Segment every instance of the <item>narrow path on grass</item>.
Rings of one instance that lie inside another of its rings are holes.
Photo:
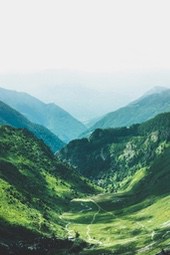
[[[89,242],[93,242],[94,244],[103,245],[107,245],[109,244],[105,244],[101,241],[92,237],[91,232],[92,232],[91,229],[92,226],[96,220],[96,218],[100,212],[103,212],[110,215],[115,216],[113,212],[108,211],[101,207],[96,201],[91,198],[90,199],[86,198],[86,199],[81,200],[81,205],[85,207],[86,209],[81,210],[80,212],[84,212],[92,210],[92,208],[87,205],[84,205],[84,203],[90,202],[94,204],[97,208],[97,212],[96,212],[93,214],[91,222],[90,222],[86,228],[86,234],[88,243]]]
[[[86,226],[86,230],[85,234],[87,242],[92,243],[97,245],[101,245],[105,246],[111,244],[109,243],[105,244],[100,240],[95,238],[93,234],[92,227],[93,224],[95,223],[96,219],[100,212],[103,212],[107,214],[111,215],[115,217],[114,213],[106,210],[99,205],[94,199],[90,198],[87,198],[83,199],[74,199],[70,202],[79,201],[81,206],[81,207],[85,207],[83,208],[76,213],[82,213],[82,214],[87,212],[87,213],[93,210],[95,210],[95,208],[93,209],[90,205],[86,204],[91,202],[96,208],[98,210],[96,211],[92,214],[90,223]],[[65,228],[68,234],[68,238],[70,239],[74,239],[75,237],[75,232],[71,227],[72,223],[74,225],[77,223],[73,223],[68,220],[66,220],[64,219],[64,215],[59,216],[59,218],[66,223]]]
[[[92,215],[92,219],[90,223],[87,225],[86,230],[87,241],[90,242],[92,242],[96,244],[100,245],[104,244],[99,240],[95,239],[91,236],[91,227],[94,223],[98,214],[99,214],[101,210],[104,211],[106,211],[98,205],[93,199],[86,199],[81,202],[81,207],[82,205],[85,209],[80,210],[78,213],[89,212],[87,211],[92,211],[92,207],[88,206],[89,205],[84,205],[85,202],[90,202],[94,204],[97,208],[97,211]],[[59,218],[66,224],[65,229],[66,230],[68,234],[68,238],[70,239],[74,239],[75,237],[75,231],[71,229],[70,228],[71,224],[72,224],[71,222],[64,219],[63,215],[60,215]]]
[[[102,245],[103,243],[99,240],[92,238],[90,233],[91,231],[91,224],[92,226],[95,221],[98,214],[100,213],[101,209],[101,208],[94,200],[90,199],[91,200],[86,200],[93,203],[97,206],[97,212],[95,213],[94,214],[92,218],[92,220],[89,225],[88,225],[86,229],[87,229],[86,233],[88,240],[88,242],[95,242],[97,244]]]
[[[82,204],[81,202],[81,206],[85,207],[86,209],[83,209],[79,212],[82,213],[87,211],[91,211],[92,209],[92,208],[87,206],[87,205],[84,206],[83,202]]]
[[[63,220],[63,215],[60,215],[59,217],[66,225],[64,228],[67,232],[68,239],[74,239],[75,238],[75,234],[74,230],[70,230],[69,228],[71,224],[71,222],[67,221],[64,219]]]

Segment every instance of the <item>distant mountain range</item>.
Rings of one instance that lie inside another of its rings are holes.
[[[160,87],[155,87],[155,88],[149,91],[143,96],[137,100],[134,101],[126,106],[115,111],[107,114],[102,118],[95,123],[89,130],[88,132],[93,131],[97,128],[112,128],[125,126],[129,126],[136,123],[141,123],[152,118],[158,114],[161,113],[170,111],[170,89],[168,89]]]
[[[31,96],[28,94],[0,88],[0,100],[7,104],[13,108],[18,111],[26,117],[32,122],[42,125],[46,127],[63,141],[67,143],[69,141],[76,138],[83,132],[87,129],[83,124],[68,113],[58,106],[52,103],[50,104],[46,104],[36,98]]]
[[[21,73],[12,73],[0,74],[0,87],[2,87],[19,91],[24,91],[38,98],[44,102],[53,102],[61,107],[71,114],[83,123],[87,123],[88,121],[104,115],[128,104],[138,98],[148,90],[157,85],[160,84],[170,87],[170,74],[168,70],[154,71],[142,71],[126,72],[102,73],[82,72],[74,70],[66,70],[45,70],[37,72]]]
[[[108,246],[108,237],[111,250],[106,248],[96,252],[98,254],[106,250],[105,254],[127,254],[146,254],[150,255],[163,254],[169,254],[170,249],[169,242],[169,217],[170,207],[168,202],[170,198],[170,118],[170,112],[157,115],[156,117],[141,124],[135,124],[130,127],[103,129],[96,129],[89,138],[85,138],[71,142],[58,153],[58,157],[64,162],[74,166],[75,170],[90,178],[97,184],[105,188],[108,193],[97,196],[92,198],[99,210],[103,210],[95,220],[93,227],[91,230],[92,235],[102,242],[102,249],[105,242]],[[75,218],[76,204],[75,208],[70,208],[71,222],[79,231],[89,227],[89,213]],[[166,248],[164,252],[160,252],[160,247]],[[119,241],[122,243],[118,246]]]
[[[64,143],[55,135],[49,130],[41,125],[35,124],[31,122],[21,114],[6,104],[1,101],[0,102],[0,125],[9,125],[18,128],[25,128],[32,132],[36,137],[43,140],[45,144],[49,146],[50,149],[54,152],[55,152],[60,149],[64,146]]]
[[[144,253],[147,246],[148,255],[157,254],[161,247],[169,247],[169,208],[170,176],[169,172],[170,156],[170,113],[160,115],[146,123],[128,128],[105,130],[96,130],[87,147],[87,139],[71,143],[81,143],[78,152],[74,151],[79,156],[88,152],[81,147],[86,140],[86,149],[91,150],[88,160],[93,157],[94,161],[88,161],[91,165],[91,169],[95,169],[98,160],[108,160],[107,153],[108,151],[116,171],[110,171],[108,186],[108,191],[118,182],[120,193],[106,193],[95,196],[98,192],[102,191],[85,178],[80,175],[69,166],[60,162],[50,151],[47,146],[37,139],[28,131],[5,126],[0,127],[0,188],[1,192],[0,207],[0,214],[1,218],[0,225],[0,254],[18,254],[45,255],[47,250],[49,255],[58,254],[100,254],[108,254],[114,249],[114,254],[126,254],[130,247],[131,254]],[[89,221],[90,223],[90,235],[93,239],[88,238]],[[96,153],[95,158],[93,151],[100,149],[100,154]],[[135,238],[135,242],[126,243],[131,238]],[[98,245],[94,242],[102,239],[102,243]],[[123,182],[119,182],[122,178],[121,173],[125,177]],[[121,240],[121,244],[117,245],[117,240]],[[103,243],[108,245],[103,249]],[[106,173],[102,176],[106,179]],[[108,243],[108,237],[111,242]]]
[[[52,147],[61,141],[46,128],[31,122],[20,113],[1,101],[0,104],[0,142],[0,192],[1,196],[0,203],[0,254],[8,255],[13,254],[48,255],[61,254],[123,254],[144,254],[153,255],[158,254],[162,246],[167,252],[169,248],[169,221],[170,167],[170,112],[160,114],[152,119],[140,124],[134,124],[130,126],[104,129],[98,128],[87,138],[73,140],[54,155],[46,144]],[[161,95],[166,91],[160,91],[153,94],[145,96],[131,104],[141,104],[142,100]],[[167,98],[163,100],[159,99],[159,106],[163,109],[169,103],[168,90],[166,90]],[[157,101],[155,99],[149,103],[157,110],[154,106]],[[39,107],[43,121],[42,109]],[[38,103],[36,112],[38,118]],[[34,113],[31,107],[30,115]],[[148,108],[151,114],[151,107]]]

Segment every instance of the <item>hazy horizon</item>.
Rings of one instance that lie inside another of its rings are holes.
[[[102,115],[120,107],[139,97],[148,90],[156,86],[170,87],[170,52],[169,48],[170,42],[169,29],[170,19],[169,10],[170,4],[168,0],[90,0],[38,0],[34,1],[12,0],[0,1],[0,30],[1,34],[0,47],[0,86],[26,92],[46,102],[54,102],[82,121],[86,121]]]
[[[170,88],[170,73],[167,71],[153,72],[126,72],[104,73],[94,73],[66,70],[50,70],[46,71],[38,72],[8,74],[0,75],[0,87],[28,93],[47,103],[54,103],[63,108],[81,121],[85,122],[91,119],[99,117],[107,113],[115,110],[125,105],[134,100],[135,100],[154,87],[158,86]]]

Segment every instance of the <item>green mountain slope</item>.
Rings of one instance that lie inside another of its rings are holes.
[[[96,181],[102,186],[112,191],[118,190],[122,190],[128,187],[135,174],[139,171],[139,176],[143,176],[146,170],[157,157],[162,154],[169,145],[170,137],[170,113],[165,113],[159,115],[153,119],[140,125],[134,125],[129,128],[105,129],[107,130],[97,129],[92,133],[89,139],[84,138],[79,140],[72,141],[58,153],[58,157],[64,161],[68,162],[74,166],[78,171]]]
[[[91,254],[96,255],[100,254],[125,255],[145,255],[170,254],[168,253],[160,253],[162,249],[170,251],[170,223],[169,219],[170,211],[170,148],[167,148],[162,155],[158,156],[157,158],[145,172],[142,178],[139,173],[134,177],[139,180],[130,185],[126,192],[120,192],[116,194],[110,193],[86,198],[74,199],[71,205],[70,212],[64,214],[66,220],[71,220],[72,224],[70,228],[78,231],[83,239],[94,244],[94,248],[82,252],[79,254]],[[80,211],[84,209],[83,214]],[[91,208],[91,210],[86,209]]]
[[[55,135],[49,130],[46,128],[40,125],[32,123],[21,114],[4,103],[0,101],[0,124],[2,125],[4,124],[12,126],[18,128],[25,128],[27,129],[36,135],[36,137],[43,140],[45,144],[47,144],[53,152],[55,152],[60,149],[64,146],[64,143]]]
[[[63,210],[67,210],[69,206],[69,202],[72,198],[84,196],[86,194],[94,194],[98,192],[94,186],[87,180],[76,173],[70,168],[62,164],[56,160],[51,152],[43,142],[37,139],[28,130],[17,129],[7,126],[0,126],[0,192],[1,196],[0,203],[0,252],[3,248],[13,245],[13,249],[17,248],[21,248],[21,253],[16,254],[41,254],[41,252],[35,253],[23,252],[20,242],[28,248],[24,242],[30,242],[32,248],[34,240],[39,240],[37,245],[41,245],[47,239],[47,243],[51,242],[58,245],[55,249],[59,249],[60,246],[57,242],[61,241],[61,247],[68,248],[74,244],[67,239],[63,247],[63,242],[60,238],[66,238],[69,234],[66,226],[68,222],[62,219],[61,214]],[[44,241],[43,237],[47,238]],[[16,243],[18,246],[14,247]]]
[[[97,128],[112,128],[125,126],[129,126],[136,123],[141,123],[150,119],[157,115],[157,114],[170,111],[170,90],[168,89],[163,89],[165,90],[158,91],[158,93],[149,93],[137,100],[124,107],[117,110],[106,115],[92,126],[90,130],[94,130]]]
[[[0,100],[11,106],[13,108],[21,113],[31,121],[38,124],[43,125],[51,131],[63,141],[67,142],[78,137],[80,134],[86,130],[86,128],[83,124],[68,113],[58,106],[54,104],[46,104],[36,98],[31,96],[28,94],[0,88]]]
[[[92,163],[89,173],[94,179],[94,169],[97,170],[99,157],[97,153],[99,148],[101,158],[106,161],[106,153],[112,152],[110,159],[116,171],[105,168],[108,163],[101,168],[98,182],[109,190],[118,190],[118,193],[110,193],[96,194],[101,191],[93,185],[88,180],[81,176],[67,165],[63,165],[51,152],[43,142],[35,138],[33,134],[25,130],[4,126],[0,127],[0,191],[1,195],[0,206],[0,253],[4,255],[13,253],[22,255],[31,254],[38,255],[75,254],[84,255],[97,254],[114,255],[156,255],[162,248],[170,250],[170,228],[169,221],[170,207],[169,203],[170,199],[170,113],[162,114],[147,122],[140,125],[135,125],[130,128],[126,128],[102,130],[98,129],[94,132],[89,140],[85,139],[72,141],[63,151],[73,153],[76,160],[83,160],[83,155],[88,152],[88,156],[84,165]],[[70,148],[70,144],[78,146]],[[116,160],[113,162],[113,154]],[[104,171],[110,173],[104,175]],[[101,177],[103,173],[103,184]]]
[[[88,159],[85,164],[90,160],[90,154],[94,154],[94,148],[103,147],[111,142],[114,149],[114,154],[121,150],[122,144],[122,140],[126,140],[128,149],[123,152],[125,159],[119,163],[122,165],[115,164],[115,171],[122,172],[125,168],[128,174],[123,177],[122,181],[118,180],[119,184],[119,192],[102,194],[82,199],[73,199],[70,210],[64,216],[66,220],[71,220],[72,224],[70,228],[78,231],[83,239],[94,244],[94,248],[83,251],[79,254],[85,255],[89,254],[96,255],[100,254],[113,255],[146,255],[169,254],[169,252],[161,253],[161,250],[170,251],[170,222],[169,220],[170,210],[170,119],[170,113],[159,115],[153,119],[143,124],[134,126],[129,129],[97,130],[93,134],[91,138],[92,140],[89,147],[86,139],[74,142],[81,145],[79,148],[80,156],[84,153],[82,145],[85,142],[84,147],[86,151],[91,149]],[[91,170],[97,170],[98,166],[94,161],[98,161],[98,156],[96,153]],[[104,174],[106,164],[102,166],[103,178],[107,178]],[[131,145],[134,138],[134,145],[136,145],[133,153]],[[129,164],[129,172],[126,165],[131,158],[131,167]],[[107,152],[103,151],[103,159]],[[135,151],[136,159],[132,159]],[[106,187],[111,184],[107,180]],[[136,164],[138,170],[134,171]],[[109,174],[114,176],[114,171]],[[103,184],[101,179],[99,184]],[[75,154],[75,148],[72,148]]]

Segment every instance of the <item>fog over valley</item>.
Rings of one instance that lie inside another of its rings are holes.
[[[125,105],[141,96],[154,87],[165,87],[170,88],[170,74],[167,70],[161,71],[134,71],[107,73],[100,73],[60,70],[47,70],[42,72],[3,74],[0,75],[0,87],[29,93],[43,101],[49,103],[53,102],[66,110],[80,120],[86,123],[92,119],[100,117],[108,112],[113,111]]]

